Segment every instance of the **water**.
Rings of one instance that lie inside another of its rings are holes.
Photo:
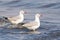
[[[18,15],[18,14],[20,10],[24,10],[27,11],[28,14],[25,14],[25,18],[24,22],[28,22],[34,20],[34,16],[36,13],[40,13],[44,15],[40,18],[41,20],[41,27],[38,29],[36,30],[42,33],[40,34],[19,34],[19,32],[25,32],[29,30],[27,29],[12,29],[0,28],[0,40],[60,40],[60,1],[58,0],[0,0],[0,16],[9,16],[7,17],[12,16]],[[16,32],[14,33],[8,33],[10,32]],[[3,26],[6,27],[8,26]]]

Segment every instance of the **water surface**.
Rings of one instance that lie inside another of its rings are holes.
[[[36,13],[40,13],[44,15],[40,18],[41,20],[41,25],[39,29],[36,30],[42,33],[40,34],[19,34],[19,32],[25,32],[29,30],[27,29],[22,29],[24,30],[20,29],[12,29],[0,28],[0,40],[60,40],[60,1],[58,0],[0,0],[0,16],[8,16],[6,17],[18,15],[20,10],[24,10],[27,11],[28,14],[25,14],[25,18],[24,22],[34,21],[32,20],[34,20],[34,16]],[[12,34],[7,32],[14,32],[17,34]],[[8,26],[3,26],[6,27]]]

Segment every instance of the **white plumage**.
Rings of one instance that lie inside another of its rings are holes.
[[[36,14],[35,16],[35,20],[31,22],[27,23],[21,26],[23,26],[27,28],[27,29],[35,31],[36,29],[40,27],[40,23],[39,16],[40,18],[41,14]]]
[[[22,10],[21,10],[18,16],[10,17],[8,17],[8,20],[13,24],[17,24],[23,22],[24,18],[24,13],[26,13]]]

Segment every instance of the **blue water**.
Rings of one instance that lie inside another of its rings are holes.
[[[25,32],[29,29],[12,29],[0,28],[0,40],[60,40],[60,0],[0,0],[0,16],[13,16],[18,15],[18,14],[20,10],[24,10],[28,13],[26,15],[25,13],[25,18],[24,22],[28,22],[34,20],[34,15],[37,13],[41,13],[43,16],[39,19],[41,19],[41,25],[39,29],[36,30],[42,33],[40,34],[19,34],[19,32]],[[14,32],[17,34],[7,33],[9,32]],[[3,26],[6,27],[8,26]]]

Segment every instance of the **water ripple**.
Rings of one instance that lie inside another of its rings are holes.
[[[2,4],[4,7],[4,5],[10,7],[19,7],[24,6],[26,8],[52,8],[50,7],[54,8],[60,8],[58,6],[60,5],[60,2],[56,3],[34,3],[28,2],[24,2],[20,0],[16,1],[18,0],[14,1],[13,1]],[[57,6],[57,7],[56,7],[56,6]]]
[[[60,3],[52,3],[44,5],[40,7],[37,8],[46,8],[53,7],[59,5],[60,5]]]
[[[1,5],[10,5],[15,4],[21,1],[22,0],[14,0],[16,1],[7,2]]]

